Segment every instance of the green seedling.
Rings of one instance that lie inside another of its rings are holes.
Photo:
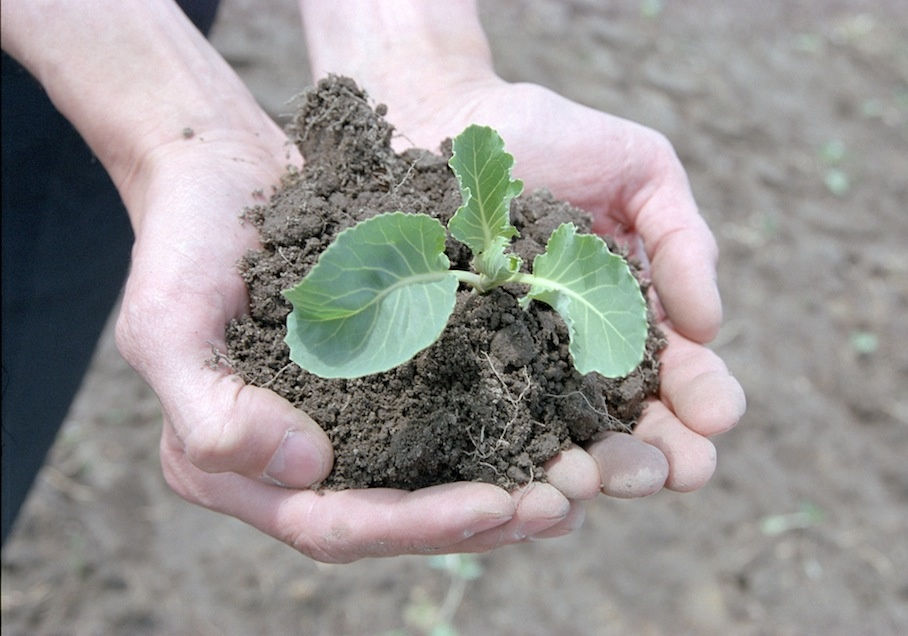
[[[294,308],[287,318],[287,337],[291,360],[309,372],[328,378],[354,378],[385,371],[404,363],[438,339],[454,309],[458,285],[467,284],[480,294],[510,282],[530,286],[520,302],[525,309],[533,299],[553,306],[568,326],[573,364],[580,373],[597,372],[607,377],[623,377],[632,371],[643,359],[648,328],[646,306],[639,284],[624,259],[610,251],[601,237],[578,233],[573,223],[561,224],[550,237],[545,252],[534,258],[532,273],[521,271],[521,258],[508,250],[510,240],[518,234],[509,219],[510,201],[522,192],[522,181],[510,178],[514,158],[505,151],[503,141],[494,129],[472,125],[454,139],[450,165],[457,178],[464,202],[447,225],[451,235],[471,249],[473,271],[452,270],[444,252],[447,229],[436,219],[425,214],[382,213],[341,232],[299,284],[283,292]]]

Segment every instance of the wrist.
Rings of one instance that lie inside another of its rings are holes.
[[[271,123],[237,77],[174,3],[119,2],[113,3],[91,0],[75,3],[64,0],[5,0],[2,5],[3,48],[16,58],[38,79],[59,111],[75,126],[104,166],[126,200],[126,188],[156,148],[182,140],[186,136],[203,137],[209,131],[240,129],[261,131]]]
[[[183,138],[147,145],[146,151],[137,158],[130,171],[117,186],[129,214],[137,240],[144,236],[148,217],[155,216],[165,219],[183,205],[177,201],[166,204],[161,203],[174,195],[181,201],[194,199],[203,207],[214,201],[218,201],[216,222],[233,224],[243,209],[260,203],[269,188],[276,185],[290,164],[298,165],[300,160],[277,125],[268,120],[267,126],[258,131],[234,128],[226,129],[209,128],[196,131],[192,138]]]
[[[300,4],[313,78],[318,79],[330,73],[350,76],[364,88],[374,100],[388,105],[391,118],[410,122],[440,106],[438,100],[461,91],[500,82],[494,72],[488,43],[479,21],[474,1],[446,2],[424,2],[420,0],[393,0],[365,5],[355,0],[328,2],[321,0],[301,0]]]

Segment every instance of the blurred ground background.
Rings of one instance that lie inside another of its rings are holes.
[[[714,480],[700,492],[684,495],[664,492],[643,501],[599,500],[590,506],[585,527],[568,538],[513,547],[441,568],[427,558],[409,557],[334,566],[318,565],[237,522],[185,504],[166,488],[157,465],[159,417],[154,396],[120,359],[106,336],[88,378],[2,558],[2,623],[4,634],[421,634],[431,627],[450,589],[455,602],[461,585],[452,573],[473,569],[449,623],[462,634],[908,634],[908,164],[908,4],[899,0],[749,3],[644,1],[483,1],[480,5],[500,73],[507,79],[538,82],[583,103],[642,122],[668,134],[688,170],[695,194],[722,247],[720,275],[728,322],[714,345],[746,388],[750,409],[738,428],[717,439],[720,464]],[[294,1],[227,0],[212,38],[275,117],[290,111],[286,101],[310,82]]]

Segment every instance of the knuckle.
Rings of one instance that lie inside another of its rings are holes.
[[[330,564],[346,564],[358,560],[359,557],[354,555],[350,548],[349,541],[342,536],[347,533],[335,531],[323,536],[314,535],[307,529],[296,532],[289,532],[281,539],[297,551],[317,561]]]
[[[242,448],[242,443],[238,436],[232,432],[236,427],[231,425],[229,419],[219,424],[211,421],[194,423],[192,430],[184,439],[184,451],[187,458],[193,465],[207,472],[224,472],[230,469],[226,464],[230,459],[235,461]]]
[[[190,491],[186,488],[181,475],[174,467],[172,462],[162,452],[161,459],[161,468],[163,477],[169,488],[182,498],[192,503],[198,503]]]
[[[204,505],[203,499],[195,488],[191,486],[190,481],[186,474],[185,466],[183,462],[182,451],[174,448],[165,442],[166,438],[162,437],[160,452],[160,462],[163,478],[170,489],[183,499],[193,504]]]
[[[649,136],[649,142],[651,146],[654,159],[661,164],[670,166],[680,168],[680,161],[673,145],[666,135],[658,131],[650,129]]]

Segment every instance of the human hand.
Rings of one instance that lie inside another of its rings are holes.
[[[576,519],[563,495],[550,486],[539,483],[513,495],[487,484],[453,484],[412,492],[378,489],[317,493],[306,488],[325,477],[332,467],[331,443],[315,422],[271,391],[242,383],[235,375],[205,366],[213,346],[224,351],[224,325],[246,312],[247,292],[235,264],[257,242],[254,228],[241,226],[237,215],[244,206],[254,203],[253,191],[276,181],[283,172],[287,148],[282,134],[271,129],[254,136],[218,131],[195,131],[195,138],[175,141],[153,150],[125,189],[134,216],[139,219],[132,268],[117,328],[118,343],[125,358],[144,376],[159,397],[164,415],[161,458],[165,479],[174,490],[189,501],[241,519],[319,560],[337,562],[371,556],[418,552],[461,552],[486,549],[512,542]]]
[[[698,213],[684,171],[670,144],[662,135],[640,125],[581,106],[533,84],[508,84],[489,74],[465,81],[459,79],[423,99],[400,100],[390,105],[388,117],[403,134],[397,142],[433,148],[441,138],[452,137],[471,122],[497,128],[515,159],[515,175],[523,179],[528,190],[543,187],[593,214],[595,231],[616,236],[643,262],[653,280],[651,296],[660,326],[669,338],[661,357],[660,394],[649,403],[632,435],[611,433],[585,449],[598,463],[603,492],[618,497],[643,497],[664,487],[679,491],[693,491],[706,483],[715,470],[716,452],[708,437],[730,429],[742,416],[746,404],[742,389],[718,356],[702,345],[716,335],[721,321],[721,305],[716,284],[717,249],[713,236]],[[560,457],[551,484],[566,489],[587,469],[576,452],[570,460]]]
[[[285,138],[226,64],[174,3],[102,3],[59,3],[51,21],[40,2],[3,2],[2,47],[21,61],[42,84],[58,109],[75,125],[115,182],[129,212],[136,236],[132,266],[117,326],[117,342],[125,358],[145,377],[160,399],[164,416],[160,457],[167,482],[186,499],[240,519],[323,561],[348,561],[367,556],[420,552],[460,552],[509,543],[576,519],[561,492],[541,483],[513,496],[488,484],[453,484],[411,493],[387,490],[349,491],[321,495],[305,489],[331,470],[332,452],[328,439],[314,422],[268,389],[245,385],[227,372],[206,367],[213,346],[223,350],[226,323],[246,311],[246,291],[235,264],[256,241],[255,229],[241,226],[238,217],[244,206],[255,203],[253,192],[277,183],[288,161]]]
[[[661,354],[660,395],[648,404],[632,435],[612,434],[582,450],[574,448],[551,461],[547,467],[549,480],[572,504],[571,520],[547,530],[551,536],[576,526],[581,516],[579,501],[591,496],[590,482],[600,485],[603,493],[619,497],[643,497],[664,487],[691,492],[706,483],[715,470],[716,452],[708,437],[733,427],[746,409],[743,391],[719,357],[703,346],[717,334],[722,312],[716,281],[717,246],[692,198],[687,178],[669,142],[655,131],[572,102],[533,84],[506,84],[493,73],[492,56],[473,1],[442,3],[396,0],[366,6],[357,0],[300,0],[314,78],[335,72],[353,77],[377,101],[388,105],[388,119],[399,131],[396,144],[432,148],[473,122],[496,127],[515,159],[514,175],[523,179],[527,190],[542,187],[592,214],[597,232],[612,234],[640,258],[652,279],[651,298],[669,345]]]

